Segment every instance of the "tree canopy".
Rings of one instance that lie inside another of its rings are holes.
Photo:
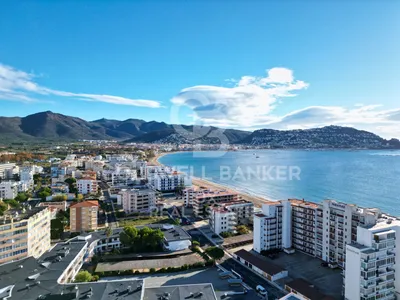
[[[130,226],[126,226],[120,234],[120,240],[123,245],[130,248],[131,252],[142,252],[155,251],[160,250],[160,246],[164,236],[163,232],[159,229],[153,229],[148,227],[144,227],[138,230],[136,227]]]
[[[224,255],[224,251],[221,248],[213,246],[214,247],[210,247],[205,250],[206,254],[210,256],[212,258],[216,260],[217,260],[221,259]]]
[[[75,282],[90,282],[92,279],[92,274],[87,271],[79,271],[79,273],[77,274],[75,278]]]

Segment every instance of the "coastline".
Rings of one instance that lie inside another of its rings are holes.
[[[261,207],[262,203],[274,202],[276,201],[270,200],[265,198],[240,191],[234,188],[207,180],[192,176],[192,185],[198,187],[203,187],[209,189],[220,189],[225,190],[239,194],[243,200],[249,201],[253,203],[257,207]],[[166,152],[160,153],[150,160],[149,163],[154,166],[162,166],[158,159],[166,155],[176,153],[187,152],[185,151],[177,151],[173,152]]]

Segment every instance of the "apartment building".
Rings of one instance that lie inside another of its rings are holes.
[[[210,226],[215,233],[219,234],[222,232],[236,232],[236,226],[241,225],[252,223],[254,204],[250,202],[243,200],[238,200],[238,201],[215,204],[214,206],[209,207],[208,212],[208,217]]]
[[[275,247],[280,248],[286,248],[289,244],[292,248],[331,263],[336,263],[342,268],[344,267],[345,255],[345,245],[356,241],[357,231],[357,226],[361,226],[374,224],[381,212],[377,209],[371,209],[361,208],[355,205],[343,203],[332,200],[325,200],[321,203],[316,203],[295,199],[283,200],[285,201],[270,202],[263,205],[263,213],[254,215],[254,249],[259,252],[263,250],[268,250]],[[285,244],[283,241],[283,234],[287,239]],[[278,230],[280,225],[282,229],[280,233]]]
[[[122,205],[125,213],[129,214],[135,212],[150,211],[156,207],[156,194],[154,190],[148,188],[138,189],[122,189],[119,193],[121,196]]]
[[[4,180],[5,179],[12,179],[12,175],[10,178],[10,173],[11,175],[14,171],[13,170],[17,167],[15,163],[3,163],[5,164],[0,164],[0,179]]]
[[[291,236],[291,226],[290,203],[287,199],[283,201],[271,201],[262,205],[262,213],[257,213],[254,215],[253,228],[253,236],[254,250],[260,253],[260,251],[274,249],[290,249],[292,245]]]
[[[30,256],[37,258],[50,248],[50,210],[46,207],[38,207],[32,208],[28,206],[22,210],[10,210],[5,212],[4,216],[0,217],[0,264]]]
[[[323,241],[322,248],[323,246],[322,258],[324,261],[336,263],[343,268],[345,259],[346,245],[357,241],[357,226],[366,226],[375,224],[378,218],[381,213],[379,209],[375,209],[361,208],[352,204],[341,203],[333,200],[324,200],[321,205],[323,212]]]
[[[196,216],[204,215],[205,209],[206,207],[217,203],[226,202],[231,202],[241,200],[240,195],[237,193],[226,191],[225,190],[217,191],[203,190],[198,192],[193,200],[193,211]]]
[[[11,181],[3,181],[1,182],[0,183],[0,199],[13,199],[17,196],[19,188],[19,184],[17,182]]]
[[[98,190],[98,185],[97,180],[95,180],[87,178],[78,179],[76,183],[78,192],[80,194],[86,195],[84,194],[97,194]]]
[[[400,264],[395,260],[400,254],[400,220],[395,218],[384,215],[378,219],[375,225],[370,225],[358,226],[357,231],[357,241],[346,246],[346,266],[344,274],[345,296],[345,300],[393,299],[397,299],[400,292]]]
[[[65,193],[69,193],[69,185],[63,182],[56,182],[50,186],[52,194]]]
[[[322,259],[322,253],[323,241],[322,208],[316,203],[304,201],[305,200],[289,199],[292,219],[292,247],[305,253]]]
[[[103,161],[95,160],[88,160],[84,162],[85,168],[85,170],[90,170],[96,172],[101,172],[103,170],[105,163]]]
[[[97,200],[90,200],[86,201],[80,202],[74,204],[70,206],[70,232],[79,232],[93,230],[97,230],[98,215],[98,211],[99,205]]]

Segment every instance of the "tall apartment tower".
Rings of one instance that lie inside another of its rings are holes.
[[[400,254],[400,220],[386,216],[382,216],[374,226],[359,226],[357,229],[357,241],[346,246],[346,267],[344,275],[345,295],[345,300],[394,299],[400,292],[400,262],[395,261]]]

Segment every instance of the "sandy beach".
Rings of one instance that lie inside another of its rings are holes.
[[[272,201],[262,197],[261,197],[242,192],[230,187],[215,183],[210,181],[195,177],[192,177],[192,183],[194,186],[217,190],[226,190],[240,194],[240,195],[244,200],[252,202],[256,207],[260,207],[264,203],[270,202]],[[160,153],[150,160],[149,160],[148,164],[153,166],[158,165],[158,166],[163,165],[157,160],[160,158],[165,155],[174,153],[178,153],[176,152],[163,152],[165,153]]]

